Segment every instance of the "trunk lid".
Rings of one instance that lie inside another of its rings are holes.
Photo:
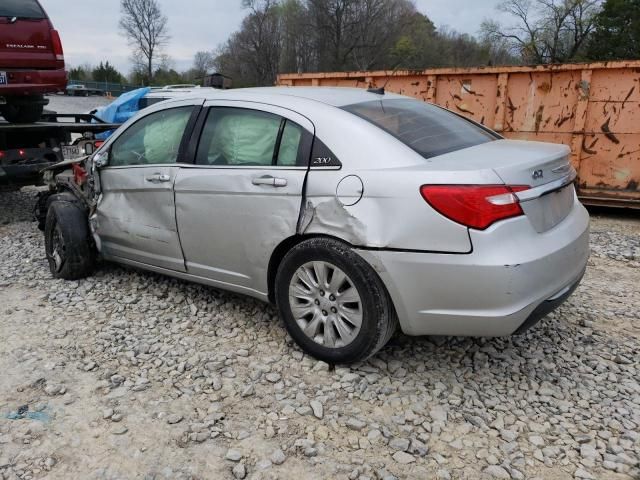
[[[439,161],[453,160],[462,161],[465,169],[474,168],[481,170],[489,168],[507,185],[514,186],[525,185],[531,188],[517,194],[522,208],[535,230],[541,233],[552,228],[563,220],[571,211],[575,198],[575,190],[572,183],[575,173],[569,159],[570,149],[566,145],[537,142],[510,140],[498,140],[439,157]]]
[[[531,187],[537,187],[561,178],[569,172],[570,166],[569,159],[570,149],[566,145],[537,142],[510,140],[500,140],[476,147],[477,154],[491,156],[494,163],[489,165],[507,185],[527,185]]]
[[[46,69],[63,68],[64,62],[56,59],[53,46],[51,32],[52,26],[44,11],[36,0],[1,0],[0,5],[0,69]]]

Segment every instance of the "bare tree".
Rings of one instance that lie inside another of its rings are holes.
[[[302,0],[282,0],[279,6],[279,10],[281,18],[282,41],[282,51],[280,57],[280,72],[306,72],[314,70],[317,60],[317,52],[315,48],[315,36],[308,33],[314,31],[307,6]]]
[[[239,28],[215,53],[214,64],[218,71],[232,77],[235,86],[272,85],[278,72],[307,72],[333,70],[358,70],[408,68],[424,68],[428,66],[468,66],[519,62],[499,43],[478,42],[474,37],[444,30],[438,30],[428,17],[417,10],[414,0],[244,0],[243,5],[250,10]]]
[[[122,15],[119,26],[134,49],[133,57],[138,65],[144,61],[148,83],[153,78],[154,65],[160,49],[165,45],[169,38],[168,31],[167,18],[162,12],[157,0],[121,0],[121,9]]]
[[[354,47],[351,55],[354,63],[359,70],[368,70],[380,65],[380,61],[386,54],[389,49],[393,47],[398,38],[408,27],[413,21],[413,16],[416,11],[415,5],[411,1],[405,0],[364,0],[356,4],[355,11],[357,22],[357,26],[355,30]]]
[[[192,69],[193,73],[196,79],[200,79],[204,78],[210,68],[212,68],[214,64],[214,55],[212,52],[202,51],[198,51],[194,56],[194,61]]]
[[[243,5],[251,10],[243,21],[240,30],[232,35],[225,45],[219,51],[214,65],[222,72],[234,78],[234,83],[239,86],[250,85],[274,85],[279,66],[282,47],[282,41],[281,21],[279,13],[279,4],[277,0],[243,0]]]
[[[554,63],[570,61],[579,57],[594,26],[595,18],[601,7],[601,0],[504,0],[497,8],[513,17],[516,22],[513,26],[506,27],[495,21],[487,20],[483,23],[481,29],[485,40],[492,44],[505,45],[513,54],[520,55],[526,63]]]

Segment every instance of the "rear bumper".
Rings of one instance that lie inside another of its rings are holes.
[[[583,206],[575,199],[571,214],[548,232],[537,233],[525,216],[501,222],[484,231],[471,231],[470,235],[474,249],[473,253],[460,255],[362,250],[357,250],[379,273],[393,300],[404,334],[416,335],[504,336],[524,330],[562,303],[577,286],[585,270],[589,254],[589,217]]]
[[[584,275],[585,271],[583,271],[578,279],[573,284],[568,286],[550,298],[539,304],[514,333],[514,335],[519,335],[524,333],[536,324],[543,318],[561,305],[575,290],[578,286]]]
[[[64,91],[67,83],[67,74],[64,69],[46,70],[13,70],[0,67],[0,71],[6,71],[8,79],[8,85],[0,85],[0,97],[39,95],[49,93]]]

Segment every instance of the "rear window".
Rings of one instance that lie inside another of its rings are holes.
[[[416,100],[406,99],[391,99],[359,103],[346,106],[343,109],[372,123],[393,136],[414,150],[425,158],[429,158],[496,140],[496,135],[469,121],[448,111],[430,104]]]
[[[24,18],[43,19],[47,17],[45,13],[36,0],[0,0],[0,17],[13,17]]]

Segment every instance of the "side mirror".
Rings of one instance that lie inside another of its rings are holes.
[[[93,161],[94,165],[98,168],[100,168],[104,167],[108,165],[108,151],[104,151],[97,154],[93,157]]]

